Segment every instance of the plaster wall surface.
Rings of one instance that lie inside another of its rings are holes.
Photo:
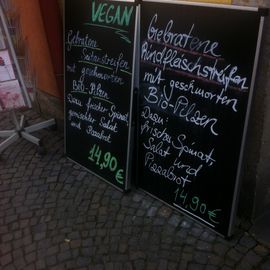
[[[263,36],[261,46],[261,51],[259,60],[255,87],[247,136],[247,141],[245,155],[245,160],[243,170],[243,178],[241,191],[239,212],[252,217],[255,219],[270,210],[270,170],[269,166],[270,162],[270,20],[269,15],[265,17]],[[233,0],[231,4],[250,6],[257,6],[270,8],[270,0]]]

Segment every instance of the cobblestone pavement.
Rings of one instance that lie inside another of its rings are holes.
[[[0,166],[0,270],[21,269],[25,270],[44,269],[59,270],[63,269],[118,270],[181,270],[220,269],[224,270],[235,269],[260,269],[265,270],[270,269],[270,248],[265,246],[254,239],[240,222],[235,235],[230,241],[225,240],[139,190],[133,188],[130,193],[124,194],[118,191],[113,187],[95,177],[66,158],[63,152],[63,135],[56,131],[42,130],[36,134],[45,141],[48,152],[45,156],[38,156],[35,146],[24,140],[20,140],[5,150],[1,157]],[[12,128],[5,113],[0,113],[0,129]],[[30,123],[41,121],[35,113],[27,111],[26,115]]]

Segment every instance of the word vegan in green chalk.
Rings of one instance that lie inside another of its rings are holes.
[[[120,26],[129,26],[131,19],[133,11],[133,6],[122,6],[113,4],[103,3],[99,3],[97,6],[95,1],[93,1],[92,4],[92,23],[101,23],[112,24],[116,24]]]

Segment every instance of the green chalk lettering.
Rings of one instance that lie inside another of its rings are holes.
[[[117,24],[121,26],[128,26],[130,22],[133,11],[133,6],[129,7],[125,5],[122,9],[120,5],[116,6],[114,4],[100,3],[97,7],[95,1],[93,1],[92,4],[92,22],[96,22],[110,24]]]
[[[106,20],[105,14],[106,16],[106,11],[104,9],[107,5],[107,3],[103,3],[105,4],[102,4],[102,6],[98,19],[99,22],[102,23],[105,21],[106,23],[106,21],[105,18]]]
[[[101,13],[101,9],[103,8],[101,4],[98,6],[97,11],[95,5],[95,1],[93,1],[92,4],[92,21],[95,22],[96,22],[98,18],[100,13]]]
[[[94,144],[89,151],[88,158],[88,160],[97,166],[97,169],[104,170],[108,170],[114,173],[115,179],[118,183],[123,185],[124,183],[124,175],[123,177],[124,170],[118,167],[119,164],[117,159],[118,158],[114,156],[109,152],[104,153],[100,146],[96,144]]]
[[[107,11],[106,16],[106,22],[109,24],[113,22],[114,18],[114,16],[112,15],[110,15],[111,10],[113,13],[114,7],[113,5],[110,5]]]
[[[122,19],[121,25],[125,25],[124,24],[127,26],[129,25],[133,10],[133,6],[129,8],[131,9],[128,10],[128,7],[125,7],[125,8]]]
[[[118,23],[117,24],[122,26],[123,25],[123,21],[122,23],[120,16],[121,18],[120,10],[118,7],[115,13],[114,23]]]

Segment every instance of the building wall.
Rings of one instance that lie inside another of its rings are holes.
[[[63,18],[63,11],[64,7],[63,9],[64,5],[64,0],[58,0],[58,4],[60,9],[61,15]]]
[[[269,0],[232,0],[232,4],[238,5],[253,6],[265,6],[267,5],[267,1]]]
[[[270,77],[270,19],[268,15],[265,19],[263,37],[261,47],[261,52],[259,61],[253,100],[247,137],[245,156],[245,160],[243,170],[243,179],[241,188],[239,213],[255,219],[259,217],[270,210],[270,171],[269,169],[270,159]],[[233,0],[232,3],[237,5],[256,6],[260,6],[270,8],[270,0]]]
[[[50,58],[52,62],[55,78],[60,96],[63,98],[64,87],[63,76],[63,26],[61,14],[60,9],[58,3],[54,0],[39,0],[39,3],[45,31],[48,45],[50,53]]]
[[[59,128],[63,126],[63,98],[64,94],[63,73],[63,21],[59,4],[64,2],[52,0],[8,0],[11,1],[19,17],[20,24],[21,38],[25,46],[29,64],[29,69],[32,75],[32,79],[35,96],[34,104],[34,108],[40,112],[46,117],[53,117],[57,119]]]
[[[265,21],[264,38],[263,36],[262,50],[260,62],[260,66],[258,72],[258,81],[256,90],[260,97],[254,108],[258,108],[253,118],[253,122],[260,121],[260,131],[253,131],[253,133],[257,132],[261,135],[260,140],[260,144],[258,148],[259,153],[258,154],[259,157],[257,166],[255,195],[255,200],[253,212],[256,217],[260,216],[264,212],[270,209],[270,172],[269,168],[270,160],[270,78],[270,35],[270,20],[269,15]],[[268,0],[267,5],[270,9],[270,4]],[[252,155],[250,159],[252,165]]]
[[[61,97],[63,90],[59,90],[57,84],[50,52],[49,48],[43,20],[39,4],[39,1],[33,0],[13,0],[13,3],[16,8],[18,13],[20,17],[20,22],[22,33],[22,37],[30,53],[30,58],[32,69],[34,73],[36,86],[37,89],[50,95],[56,97]]]

